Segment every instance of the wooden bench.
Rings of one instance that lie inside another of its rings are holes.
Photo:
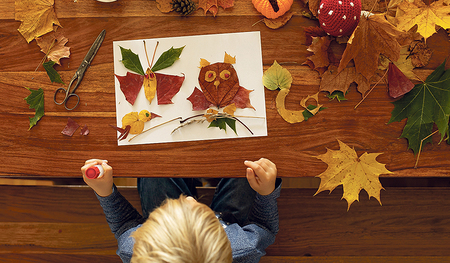
[[[388,187],[381,193],[382,207],[375,199],[368,200],[365,193],[360,194],[361,203],[354,203],[347,213],[347,203],[341,199],[342,189],[338,188],[332,194],[322,193],[314,197],[315,189],[304,189],[286,188],[279,199],[280,229],[276,242],[267,249],[267,254],[260,262],[350,262],[450,262],[450,188],[405,188]],[[117,243],[109,229],[102,211],[92,190],[86,187],[28,186],[0,186],[0,262],[122,262],[115,254]],[[120,189],[121,193],[138,209],[140,209],[139,198],[135,187]],[[200,188],[199,193],[206,201],[214,193],[212,188]]]

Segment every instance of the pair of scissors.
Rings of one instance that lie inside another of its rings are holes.
[[[76,108],[80,102],[80,98],[75,92],[83,78],[86,71],[95,56],[103,41],[105,37],[106,31],[102,29],[102,31],[94,42],[83,60],[83,61],[75,73],[69,84],[67,88],[61,87],[56,90],[54,96],[54,102],[58,105],[64,105],[67,110],[72,110]],[[73,107],[69,108],[67,103],[71,97],[76,97],[72,100],[76,99],[76,103]],[[61,100],[62,96],[57,96],[58,93],[65,93],[63,100]],[[70,90],[75,80],[76,82],[72,91]]]

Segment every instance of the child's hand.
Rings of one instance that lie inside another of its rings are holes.
[[[275,183],[277,175],[277,169],[275,164],[269,160],[264,158],[262,158],[255,162],[249,161],[245,161],[244,164],[248,167],[246,173],[247,179],[252,189],[259,193],[261,195],[269,195],[274,191],[275,187]]]
[[[92,159],[86,161],[84,166],[81,169],[85,183],[91,187],[98,195],[104,197],[109,196],[112,192],[113,182],[112,167],[108,165],[106,160]],[[99,177],[94,179],[90,179],[86,177],[85,172],[90,166],[97,165],[102,165],[104,171],[103,175]]]

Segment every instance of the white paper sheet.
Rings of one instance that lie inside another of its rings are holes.
[[[150,39],[145,39],[150,64],[157,41],[159,41],[155,56],[155,62],[162,53],[173,47],[177,48],[185,46],[178,60],[171,66],[157,72],[161,73],[180,76],[184,73],[185,79],[179,91],[172,99],[173,104],[163,105],[158,105],[156,95],[151,104],[145,98],[143,86],[133,106],[129,103],[120,89],[120,82],[115,77],[116,112],[117,126],[122,128],[122,117],[133,111],[138,112],[145,109],[161,116],[146,122],[144,130],[178,117],[184,118],[207,112],[205,111],[193,111],[191,102],[187,99],[192,93],[195,87],[201,90],[198,80],[200,62],[202,58],[208,60],[211,64],[224,61],[225,52],[236,58],[236,63],[233,65],[238,75],[240,86],[252,91],[250,95],[250,102],[256,110],[250,109],[237,109],[235,116],[253,116],[262,118],[238,118],[252,130],[253,135],[242,125],[236,121],[237,136],[229,126],[226,131],[214,127],[208,128],[209,122],[188,124],[172,133],[172,131],[180,125],[179,121],[174,121],[141,134],[135,138],[131,133],[126,140],[118,141],[118,145],[147,144],[158,143],[201,140],[263,136],[267,136],[267,128],[264,89],[262,82],[263,69],[260,36],[260,32],[247,32],[243,33],[220,34]],[[114,63],[114,73],[120,76],[125,76],[128,71],[121,62],[122,57],[120,47],[127,49],[138,55],[144,71],[149,67],[145,53],[143,39],[138,40],[120,41],[113,41]]]

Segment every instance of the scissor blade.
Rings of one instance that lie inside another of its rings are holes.
[[[84,60],[85,61],[89,64],[91,63],[101,45],[105,37],[106,31],[104,30],[100,33],[88,52],[85,57]]]

